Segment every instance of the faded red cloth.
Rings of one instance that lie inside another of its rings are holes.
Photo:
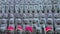
[[[9,30],[14,31],[14,27],[10,26],[8,26],[7,30]]]
[[[25,30],[30,30],[28,31],[33,32],[33,28],[31,26],[27,26],[26,25]]]
[[[47,26],[46,28],[46,32],[49,32],[47,31],[52,30],[51,26]]]
[[[17,30],[23,30],[22,26],[20,25],[18,25],[17,28]]]

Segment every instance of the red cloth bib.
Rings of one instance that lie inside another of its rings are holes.
[[[17,30],[23,30],[22,26],[20,25],[18,25],[17,28]]]
[[[33,32],[33,28],[30,26],[26,26],[26,28],[24,29],[31,31],[29,32]]]
[[[9,30],[14,31],[14,27],[10,26],[6,29]]]
[[[53,29],[49,26],[46,27],[46,32],[50,30],[51,30]]]

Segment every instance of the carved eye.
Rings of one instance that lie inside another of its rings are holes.
[[[33,22],[34,25],[36,22]]]
[[[14,23],[9,23],[12,24]]]
[[[25,13],[25,11],[22,12]]]
[[[35,11],[32,11],[33,14]]]
[[[47,24],[51,25],[53,23],[47,22]]]
[[[57,23],[57,25],[60,25],[60,23]]]
[[[19,25],[21,25],[21,23],[16,23]]]
[[[53,21],[49,20],[48,19],[47,24],[51,25],[53,23],[51,22]]]
[[[47,13],[49,13],[49,10],[47,10]]]
[[[36,12],[39,13],[39,11]]]
[[[52,14],[53,13],[56,11],[52,10]]]
[[[30,13],[30,11],[27,12]]]
[[[57,11],[58,14],[60,11],[58,10]]]
[[[31,21],[32,20],[28,21],[31,22]]]
[[[43,20],[39,23],[42,24],[46,21]]]
[[[40,24],[43,24],[43,22],[40,22]]]
[[[44,11],[41,12],[44,13]]]

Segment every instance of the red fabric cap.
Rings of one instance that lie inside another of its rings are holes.
[[[33,28],[30,26],[26,26],[25,30],[30,30],[28,31],[33,32]]]
[[[6,29],[9,30],[14,31],[14,27],[10,26]]]
[[[46,27],[46,32],[50,30],[51,30],[53,29],[49,26]]]

